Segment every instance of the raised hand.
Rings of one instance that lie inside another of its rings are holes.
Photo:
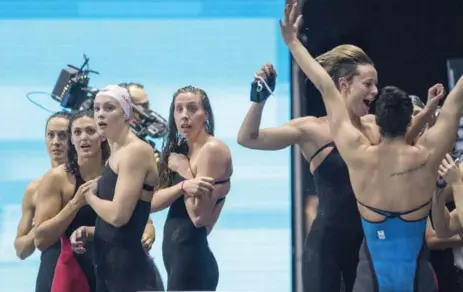
[[[459,182],[463,179],[462,178],[461,172],[459,167],[452,158],[449,154],[446,154],[445,158],[443,159],[438,171],[438,174],[449,184],[454,184]]]
[[[445,95],[445,89],[443,85],[439,83],[437,84],[436,84],[430,88],[429,87],[428,93],[426,106],[434,110],[436,110],[439,103],[443,98]]]
[[[259,103],[266,100],[273,92],[275,88],[277,74],[272,64],[270,63],[266,63],[254,74],[254,80],[251,86],[250,99],[253,102]]]
[[[302,15],[299,14],[297,7],[297,1],[293,0],[290,0],[286,6],[284,10],[284,20],[279,21],[280,24],[281,34],[286,44],[288,44],[297,39],[298,33],[302,19]]]

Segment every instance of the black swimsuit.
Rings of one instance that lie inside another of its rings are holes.
[[[168,277],[167,291],[215,291],[217,287],[219,278],[219,271],[217,262],[209,246],[207,238],[208,232],[206,227],[195,227],[188,214],[185,204],[183,195],[170,206],[164,228],[164,235],[162,249],[164,262]],[[177,174],[172,184],[176,184],[184,179]],[[215,184],[221,184],[229,182],[229,179],[221,181],[216,181]],[[225,199],[219,199],[216,204],[222,203]]]
[[[327,147],[334,147],[314,172],[314,180],[317,190],[319,201],[317,216],[305,241],[303,256],[303,283],[305,292],[339,292],[341,288],[341,277],[344,283],[344,292],[351,292],[355,282],[359,251],[363,237],[363,233],[360,218],[351,184],[347,167],[333,142],[323,146],[313,155],[311,159]]]
[[[128,223],[120,227],[115,227],[106,222],[102,218],[97,217],[95,228],[95,235],[93,243],[94,253],[94,263],[97,280],[97,292],[125,292],[148,291],[162,291],[161,283],[157,283],[155,265],[141,244],[141,239],[150,213],[151,203],[139,200]],[[113,200],[118,175],[107,165],[103,171],[102,175],[98,183],[97,192],[97,196],[104,200]],[[147,191],[153,191],[154,187],[147,185],[143,185],[143,189]]]

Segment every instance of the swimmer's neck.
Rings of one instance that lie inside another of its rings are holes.
[[[65,164],[65,159],[61,159],[63,160],[51,160],[51,168],[55,168],[61,165]]]
[[[348,111],[349,112],[349,116],[352,123],[354,127],[358,128],[356,129],[360,129],[362,128],[361,117],[358,116],[353,113],[354,112]]]
[[[115,152],[120,148],[127,144],[132,138],[132,136],[135,136],[130,130],[128,126],[125,126],[117,136],[111,139],[108,138],[108,143],[110,147],[111,153]]]
[[[195,153],[206,143],[209,138],[209,136],[204,129],[198,135],[196,138],[189,140],[187,140],[187,143],[189,150],[188,156],[190,156],[194,153]]]
[[[406,141],[405,137],[393,137],[395,138],[385,137],[383,136],[382,135],[380,144],[391,146],[398,145],[402,145],[407,144]]]
[[[103,171],[104,163],[102,157],[102,151],[97,152],[94,156],[90,157],[82,158],[84,157],[78,157],[78,160],[79,172],[81,176],[84,180],[89,180],[94,179],[101,175],[102,169]]]

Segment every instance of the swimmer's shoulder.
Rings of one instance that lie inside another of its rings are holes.
[[[33,195],[37,190],[44,176],[45,175],[43,175],[29,183],[26,187],[25,191],[25,195]]]
[[[202,153],[207,153],[215,155],[220,155],[223,157],[230,157],[231,159],[231,152],[228,146],[224,142],[220,140],[215,137],[211,136],[208,140],[203,146],[202,151]]]
[[[220,140],[215,137],[211,136],[201,149],[201,153],[200,154],[199,159],[205,159],[217,165],[221,165],[222,170],[224,166],[229,170],[229,177],[233,172],[232,159],[231,152],[228,146],[224,142]]]
[[[155,161],[154,151],[152,147],[147,143],[144,141],[137,139],[126,146],[121,154],[121,159],[132,159],[135,161],[143,161],[152,164],[153,161]],[[130,155],[126,155],[124,154],[129,154],[130,152]]]
[[[50,182],[56,183],[65,181],[67,178],[67,173],[65,164],[63,164],[51,169],[45,174],[41,177],[41,182],[52,183]]]

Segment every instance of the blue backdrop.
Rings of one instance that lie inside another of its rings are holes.
[[[290,218],[289,151],[265,152],[248,150],[237,145],[236,138],[240,123],[249,107],[249,85],[254,73],[265,62],[272,62],[279,72],[276,94],[266,105],[262,126],[273,126],[289,120],[289,55],[279,35],[278,19],[282,12],[284,1],[220,0],[116,1],[112,0],[88,1],[23,1],[0,2],[0,33],[3,37],[0,60],[0,88],[2,95],[2,122],[0,126],[0,152],[2,163],[0,170],[0,282],[4,291],[33,291],[39,260],[39,252],[24,261],[16,259],[13,244],[20,213],[20,204],[25,186],[48,170],[49,164],[44,143],[44,127],[48,113],[29,103],[24,95],[31,91],[51,91],[62,68],[67,64],[81,65],[83,52],[90,56],[90,66],[101,73],[91,77],[91,85],[95,87],[126,81],[135,81],[145,84],[153,108],[166,117],[173,92],[179,87],[190,84],[203,88],[208,92],[216,118],[217,136],[225,141],[232,151],[235,169],[231,191],[219,222],[210,236],[210,243],[219,263],[220,273],[219,291],[288,291],[290,287]],[[161,272],[165,276],[161,253],[162,230],[166,213],[160,212],[152,216],[157,229],[157,238],[152,251]],[[34,96],[35,100],[53,109],[57,108],[55,102],[45,96]]]

